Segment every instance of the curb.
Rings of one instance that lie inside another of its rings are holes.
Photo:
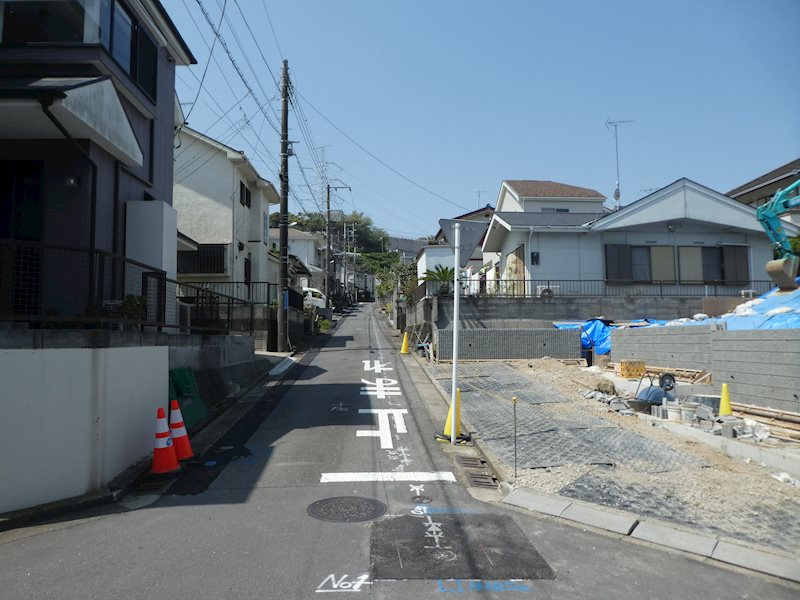
[[[480,450],[488,464],[500,479],[499,488],[506,496],[501,502],[519,508],[603,530],[623,536],[691,554],[800,583],[800,559],[787,554],[781,554],[770,548],[743,545],[726,538],[704,534],[696,531],[679,527],[667,522],[564,497],[516,487],[506,481],[506,467],[479,437],[473,439],[475,446]],[[444,389],[414,353],[414,359],[449,406],[449,400]],[[471,432],[474,428],[462,416],[462,421]]]
[[[654,519],[642,517],[633,513],[615,510],[584,502],[522,488],[514,488],[501,502],[552,517],[560,518],[672,549],[677,550],[800,583],[800,559],[787,554],[782,554],[770,548],[744,545],[725,538],[696,532]]]

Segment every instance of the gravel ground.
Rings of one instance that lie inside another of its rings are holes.
[[[779,547],[790,552],[800,552],[800,487],[777,481],[763,465],[736,460],[707,445],[678,436],[635,417],[625,417],[609,411],[604,403],[584,398],[579,392],[586,389],[596,389],[605,379],[601,374],[584,371],[551,358],[508,363],[516,372],[537,383],[544,384],[559,392],[567,402],[557,404],[559,411],[584,415],[588,413],[606,420],[609,427],[620,427],[680,453],[687,460],[670,463],[669,470],[658,472],[641,468],[641,464],[624,460],[615,463],[613,467],[581,464],[521,470],[517,482],[521,486],[581,499],[681,523],[726,536]],[[770,440],[765,445],[771,447],[800,449],[800,445]],[[537,406],[529,405],[523,409],[537,410]]]

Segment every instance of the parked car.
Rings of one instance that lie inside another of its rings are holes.
[[[304,307],[309,307],[326,308],[326,296],[319,290],[315,288],[303,287],[303,299]]]

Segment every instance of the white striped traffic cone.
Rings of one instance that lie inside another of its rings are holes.
[[[194,455],[183,420],[178,401],[173,399],[171,402],[170,421],[170,427],[173,443],[179,460],[185,460],[194,457]]]

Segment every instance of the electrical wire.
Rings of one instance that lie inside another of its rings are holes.
[[[196,104],[200,94],[203,88],[203,84],[209,68],[214,49],[216,45],[217,38],[215,38],[213,42],[209,53],[209,57],[206,63],[195,98],[186,115],[184,121],[187,122]],[[227,4],[227,0],[224,0],[220,16],[220,19],[217,27],[221,26]]]

